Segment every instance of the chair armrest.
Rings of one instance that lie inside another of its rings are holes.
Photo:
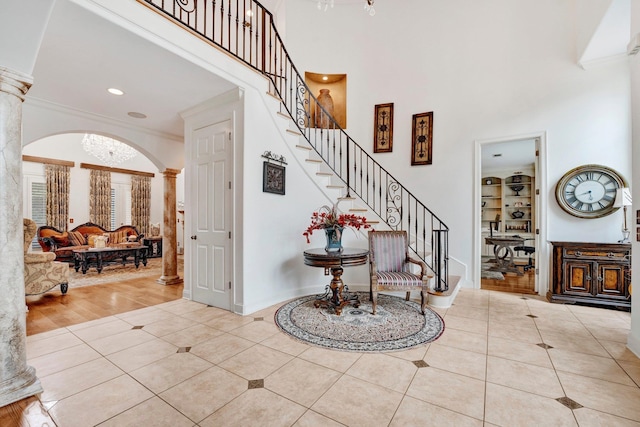
[[[53,252],[49,252],[37,253],[30,252],[25,254],[24,259],[24,264],[31,264],[46,263],[54,261],[57,255]]]
[[[421,275],[419,276],[423,277],[427,276],[427,267],[425,263],[419,260],[409,257],[408,257],[406,261],[408,263],[419,265],[421,269]]]

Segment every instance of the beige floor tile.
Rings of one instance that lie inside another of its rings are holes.
[[[46,339],[58,336],[69,332],[71,330],[68,328],[60,328],[38,334],[30,335],[26,336],[26,343],[31,343],[39,340]]]
[[[88,342],[90,346],[103,355],[109,355],[123,350],[155,339],[154,336],[140,329],[130,330],[98,339],[97,340]]]
[[[198,325],[197,321],[170,314],[163,319],[155,321],[151,323],[144,324],[143,330],[155,336],[160,337],[182,331],[183,330],[192,326]]]
[[[248,389],[248,381],[222,369],[215,366],[194,376],[161,393],[159,397],[165,401],[195,422],[199,422],[239,396]]]
[[[40,397],[43,402],[58,401],[82,391],[103,383],[120,376],[124,373],[121,370],[104,358],[99,358],[47,376],[40,377],[41,383],[44,390]]]
[[[331,417],[337,421],[350,426],[363,426],[367,427],[380,426],[387,426],[391,420],[402,399],[403,394],[348,376],[343,376],[313,405],[311,409],[323,415]],[[356,395],[359,399],[353,399]]]
[[[173,333],[167,335],[163,335],[162,339],[178,347],[192,347],[200,343],[204,342],[221,335],[225,332],[210,327],[203,324],[197,324],[195,325]]]
[[[547,350],[535,344],[510,340],[496,337],[489,337],[488,342],[488,354],[494,356],[548,368],[553,368]]]
[[[591,325],[586,327],[593,335],[597,340],[606,340],[620,342],[626,344],[628,339],[629,333],[630,332],[629,328],[616,328],[597,326],[593,326]]]
[[[447,328],[441,337],[439,337],[436,343],[439,345],[443,345],[469,351],[485,354],[487,353],[487,335],[463,331]]]
[[[240,426],[249,426],[253,425],[272,426],[290,426],[305,412],[306,408],[265,389],[253,389],[247,391],[240,396],[212,415],[199,423],[199,427]]]
[[[439,315],[443,318],[445,317],[448,311],[448,308],[444,308],[429,306],[429,310],[430,309]]]
[[[193,354],[203,358],[212,363],[216,364],[220,363],[257,344],[247,340],[228,334],[224,334],[196,345],[191,348],[190,352]]]
[[[158,397],[153,397],[147,400],[99,425],[101,427],[136,427],[143,426],[166,427],[190,427],[194,425],[193,422]]]
[[[475,319],[471,319],[454,315],[449,313],[445,318],[446,331],[453,329],[480,334],[487,334],[488,326],[488,322]]]
[[[66,329],[73,332],[79,330],[96,326],[101,324],[108,323],[118,319],[116,316],[108,316],[101,318],[97,319],[66,327]],[[65,329],[63,328],[59,329],[59,331]]]
[[[220,367],[236,374],[248,380],[263,379],[290,361],[294,357],[290,355],[258,344],[220,363]]]
[[[397,358],[384,354],[364,354],[346,371],[346,375],[352,376],[368,382],[382,386],[401,393],[405,393],[418,368],[412,362]]]
[[[534,319],[537,328],[541,331],[549,331],[557,334],[574,335],[583,336],[589,338],[593,337],[590,331],[580,322],[564,321],[558,321],[541,317]]]
[[[294,359],[264,379],[264,387],[307,408],[311,407],[321,395],[325,393],[338,379],[342,374],[338,372],[322,366],[306,361],[299,359]]]
[[[549,322],[564,323],[564,322],[581,323],[577,317],[571,312],[567,310],[560,311],[555,309],[544,308],[538,307],[530,307],[531,314],[537,316],[537,319],[542,319]]]
[[[419,369],[406,394],[417,399],[481,420],[483,419],[484,410],[485,382],[476,379],[430,367]],[[433,386],[437,384],[437,389]]]
[[[211,363],[187,352],[183,353],[175,353],[171,355],[158,360],[129,373],[133,377],[146,387],[155,393],[158,394],[212,367]]]
[[[48,411],[58,426],[71,427],[83,427],[96,425],[152,397],[152,393],[127,375],[123,375],[58,402]]]
[[[262,321],[253,321],[230,331],[229,333],[246,339],[254,342],[259,343],[276,334],[280,333],[279,329],[273,323]]]
[[[110,361],[126,372],[130,372],[146,365],[175,353],[179,348],[159,338],[155,338],[138,345],[126,349],[106,356]]]
[[[255,318],[261,317],[265,320],[264,321],[275,325],[275,314],[277,311],[284,303],[280,304],[278,304],[259,311],[252,314],[251,316]]]
[[[555,371],[552,369],[510,360],[489,356],[487,363],[487,381],[496,384],[520,390],[555,399],[564,396],[564,392],[560,384]]]
[[[43,377],[87,362],[101,357],[101,355],[86,344],[82,344],[77,346],[71,347],[28,360],[28,364],[35,368],[38,377]]]
[[[343,373],[345,372],[361,357],[362,353],[343,352],[315,347],[311,347],[298,356],[302,359],[313,362],[318,364]]]
[[[227,332],[233,330],[249,323],[254,322],[254,318],[249,316],[243,316],[231,313],[228,313],[224,315],[211,320],[204,323],[207,325],[214,328]]]
[[[569,373],[562,372],[558,372],[558,376],[567,396],[585,407],[636,421],[640,421],[640,389],[636,386],[632,387],[597,379],[588,378]]]
[[[544,343],[557,349],[581,353],[590,354],[598,356],[607,357],[608,353],[598,341],[591,337],[578,335],[559,333],[552,331],[542,330],[540,332]]]
[[[521,391],[495,384],[487,383],[486,392],[486,421],[501,426],[517,427],[542,426],[578,426],[571,410],[554,399],[549,398]]]
[[[205,307],[200,309],[186,313],[182,314],[181,317],[196,321],[200,323],[204,323],[220,317],[224,315],[229,313],[229,311],[214,307]]]
[[[396,351],[385,353],[386,354],[393,357],[399,358],[404,360],[413,361],[423,360],[430,345],[431,344],[425,344],[418,346],[405,350],[400,351]]]
[[[609,357],[596,356],[582,353],[578,353],[554,348],[549,350],[549,354],[556,370],[573,373],[587,377],[596,378],[631,386],[635,385],[631,379],[615,360]]]
[[[423,401],[410,397],[404,397],[389,426],[394,427],[421,426],[421,425],[440,426],[463,427],[483,427],[483,422],[477,419],[469,417]]]
[[[495,337],[515,341],[535,344],[543,342],[538,329],[534,326],[529,326],[525,327],[506,323],[494,323],[490,322],[488,334],[491,337]]]
[[[344,424],[339,423],[329,418],[319,414],[311,410],[307,410],[297,421],[293,426],[294,427],[337,427],[344,426]]]
[[[607,355],[609,355],[615,359],[620,361],[624,361],[632,363],[640,364],[640,359],[632,352],[627,348],[626,344],[614,341],[603,340],[599,340],[599,343],[604,347],[607,352]]]
[[[132,326],[128,323],[115,317],[112,321],[73,331],[74,335],[86,342],[94,341],[101,338],[111,336],[126,331],[131,330]]]
[[[117,317],[125,321],[133,326],[142,326],[163,321],[170,321],[173,319],[177,319],[181,317],[169,312],[152,307],[147,307],[147,308],[117,315]]]
[[[46,338],[29,342],[26,343],[26,354],[28,359],[32,359],[68,348],[80,345],[84,343],[71,332],[66,331],[65,333],[60,334]]]
[[[637,422],[623,418],[600,412],[587,408],[580,408],[573,411],[580,427],[640,427],[640,422]]]
[[[618,362],[622,368],[629,376],[635,383],[636,385],[640,386],[640,363],[636,362],[620,361]]]
[[[199,303],[194,301],[190,301],[185,299],[176,300],[174,304],[168,304],[162,308],[162,309],[175,314],[180,315],[205,308],[206,304]]]
[[[294,356],[297,356],[306,350],[310,348],[310,346],[302,342],[297,340],[282,332],[280,332],[273,335],[261,342],[262,345],[281,351]]]
[[[447,311],[447,315],[452,315],[465,318],[483,321],[488,321],[488,308],[481,308],[462,305],[458,305],[454,304]]]
[[[484,381],[486,373],[487,355],[437,344],[437,342],[431,345],[426,355],[424,360],[432,367],[467,376]]]

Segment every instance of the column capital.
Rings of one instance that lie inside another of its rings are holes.
[[[33,83],[33,77],[20,72],[9,69],[4,67],[0,67],[0,92],[5,92],[14,95],[23,101],[27,92]]]
[[[174,177],[174,178],[179,174],[181,173],[181,170],[167,168],[162,172],[165,177]]]

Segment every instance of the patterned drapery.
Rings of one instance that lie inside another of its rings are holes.
[[[62,231],[66,231],[69,214],[69,198],[70,176],[70,169],[68,166],[45,164],[46,186],[46,217],[47,225],[52,226]]]
[[[107,171],[97,170],[90,170],[90,192],[89,215],[90,221],[108,230],[111,230],[111,173]]]
[[[131,215],[132,225],[136,227],[140,233],[149,236],[150,207],[151,197],[151,181],[150,177],[144,176],[132,175],[131,180]]]

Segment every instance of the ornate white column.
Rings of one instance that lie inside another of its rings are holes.
[[[162,268],[162,275],[156,282],[165,285],[170,285],[183,283],[183,279],[178,276],[177,271],[177,240],[176,221],[177,217],[176,194],[176,177],[180,172],[180,170],[171,169],[167,169],[163,172],[164,178],[164,214]]]
[[[0,66],[0,407],[43,391],[33,367],[26,365],[26,312],[24,278],[24,256],[22,182],[22,163],[21,159],[22,147],[22,105],[24,98],[32,83],[32,77]]]

